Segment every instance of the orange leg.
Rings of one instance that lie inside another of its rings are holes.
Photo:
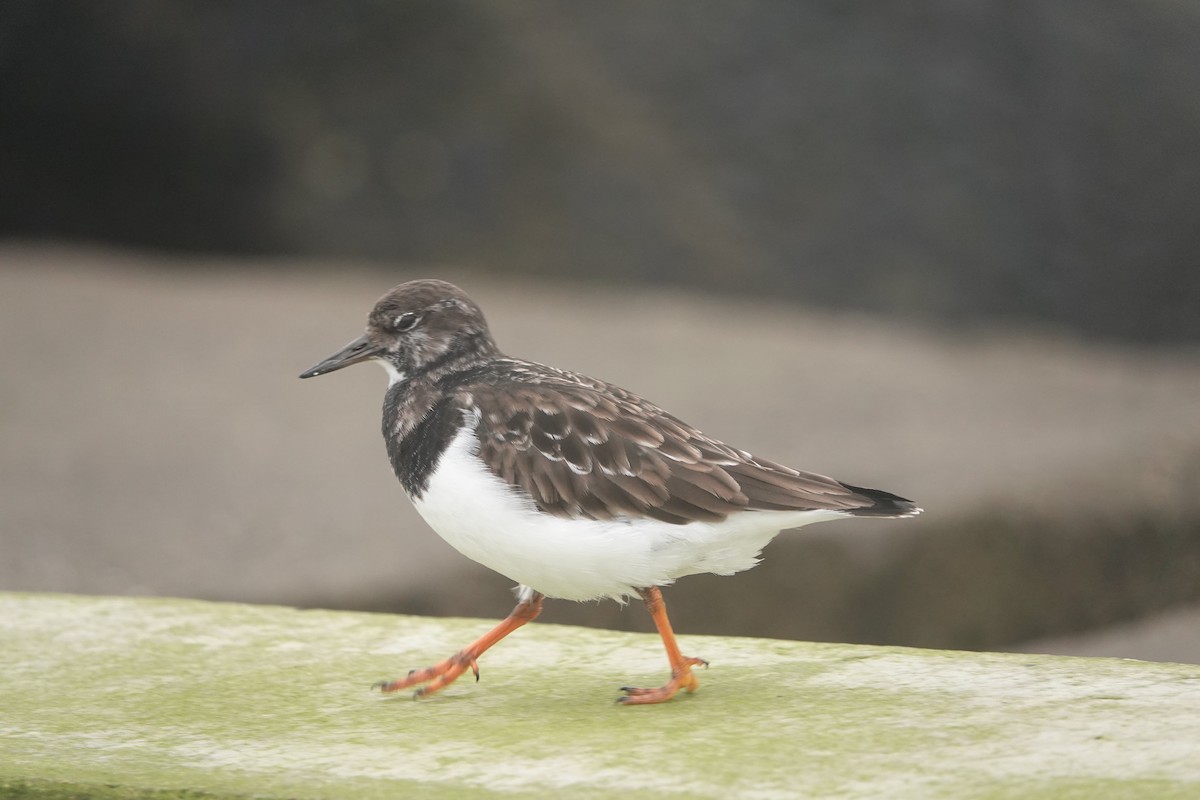
[[[520,602],[506,618],[493,629],[466,648],[439,663],[424,669],[410,671],[406,678],[376,683],[372,688],[378,688],[384,693],[390,693],[421,684],[426,684],[414,691],[414,699],[434,693],[456,680],[469,667],[479,681],[477,658],[511,632],[536,618],[541,612],[544,595],[534,592],[529,598]]]
[[[622,687],[622,691],[626,692],[626,696],[619,698],[618,702],[625,704],[649,704],[663,702],[673,697],[681,687],[689,693],[698,688],[698,681],[692,671],[693,666],[708,666],[707,662],[701,659],[683,656],[677,644],[665,607],[660,590],[656,586],[638,590],[648,611],[652,617],[663,642],[671,667],[671,679],[660,688],[647,689],[628,687]]]

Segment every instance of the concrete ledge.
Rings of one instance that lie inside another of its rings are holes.
[[[536,624],[518,632],[482,660],[482,683],[464,680],[429,700],[386,699],[368,691],[371,683],[444,657],[490,626],[487,620],[417,618],[170,600],[0,594],[0,796],[41,798],[228,797],[348,798],[542,796],[596,798],[639,796],[949,798],[1200,797],[1200,667],[1130,661],[934,651],[682,635],[684,651],[711,660],[698,693],[658,707],[616,707],[617,686],[627,683],[658,685],[666,663],[656,637]]]

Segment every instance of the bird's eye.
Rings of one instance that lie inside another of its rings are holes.
[[[413,329],[419,320],[418,314],[411,312],[406,312],[396,317],[393,322],[395,330],[399,332],[403,332]]]

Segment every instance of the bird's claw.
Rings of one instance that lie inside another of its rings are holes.
[[[379,689],[386,694],[416,686],[413,696],[414,700],[433,694],[453,682],[469,667],[478,681],[481,674],[476,659],[470,651],[461,651],[453,656],[429,668],[410,670],[404,678],[390,681],[380,681],[373,685],[371,689]]]
[[[624,705],[660,703],[670,699],[681,689],[691,693],[698,687],[699,683],[690,669],[694,666],[708,667],[708,662],[702,659],[685,657],[672,671],[671,677],[667,683],[657,688],[643,688],[624,686],[620,689],[626,695],[616,699],[616,703]]]

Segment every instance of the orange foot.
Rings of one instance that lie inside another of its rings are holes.
[[[415,686],[421,686],[412,694],[415,699],[437,692],[454,681],[469,667],[478,682],[480,673],[475,657],[469,652],[464,650],[437,664],[424,669],[410,671],[405,678],[378,682],[371,687],[380,689],[383,694],[392,693]]]
[[[377,683],[371,688],[378,688],[385,694],[416,686],[421,686],[413,693],[414,700],[435,693],[454,681],[470,667],[478,682],[480,672],[477,663],[478,657],[511,632],[536,618],[541,611],[544,595],[531,591],[526,599],[521,600],[509,615],[494,628],[471,645],[439,663],[424,669],[410,671],[405,678]]]
[[[649,688],[622,687],[621,691],[625,692],[626,696],[617,699],[617,703],[629,705],[661,703],[670,699],[681,689],[691,693],[698,687],[699,683],[691,669],[694,665],[708,667],[708,662],[698,658],[682,657],[679,665],[673,668],[670,680],[663,687]]]

